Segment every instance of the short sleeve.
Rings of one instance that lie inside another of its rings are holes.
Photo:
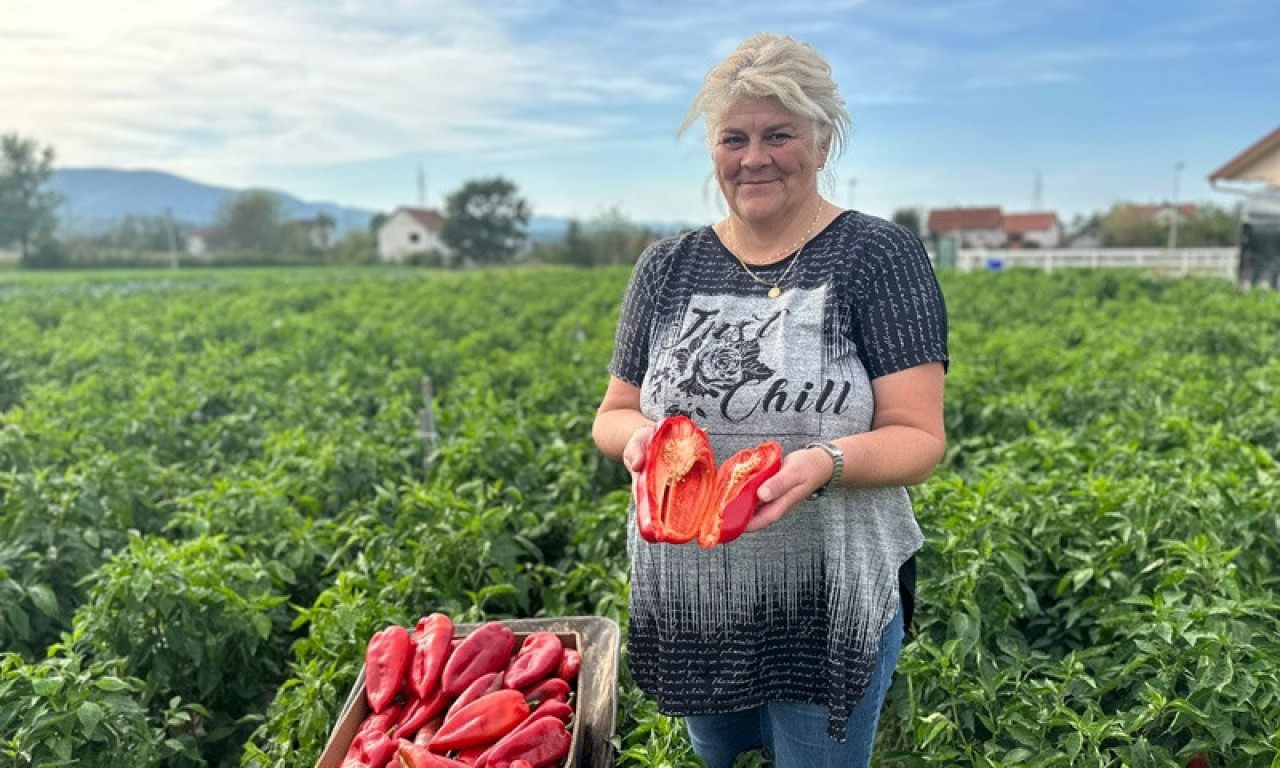
[[[861,271],[854,293],[857,342],[869,375],[872,379],[931,362],[949,364],[947,312],[941,289],[926,252],[919,238],[898,225],[882,221],[882,226],[875,227],[861,243]]]
[[[660,281],[658,263],[658,244],[654,244],[645,250],[638,260],[625,293],[615,336],[614,350],[608,371],[619,379],[637,387],[641,386],[648,366],[656,299]]]

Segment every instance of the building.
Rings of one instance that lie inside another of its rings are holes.
[[[450,251],[440,236],[444,218],[437,209],[401,206],[394,210],[377,228],[377,244],[380,261],[387,263],[406,263],[415,254],[434,252],[446,258]]]
[[[1029,212],[1004,214],[1002,223],[1008,246],[1012,248],[1025,247],[1054,248],[1061,246],[1063,238],[1062,227],[1055,212]]]
[[[1225,164],[1210,174],[1208,178],[1214,188],[1227,192],[1241,191],[1222,187],[1223,182],[1243,183],[1245,184],[1259,182],[1267,187],[1280,191],[1280,127],[1273,131],[1234,157]]]
[[[1006,236],[1003,226],[1003,215],[1000,207],[978,207],[974,208],[959,208],[931,209],[925,228],[932,239],[953,238],[958,241],[961,247],[980,248],[999,248],[1006,244]]]
[[[1241,238],[1238,274],[1240,282],[1246,286],[1265,284],[1280,290],[1280,127],[1241,152],[1209,175],[1209,181],[1216,190],[1245,197],[1241,215]]]

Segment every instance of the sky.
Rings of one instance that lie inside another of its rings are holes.
[[[589,219],[613,211],[637,221],[708,223],[723,215],[701,124],[679,136],[676,132],[707,71],[754,32],[787,33],[812,44],[829,60],[854,126],[844,156],[829,163],[823,189],[831,202],[888,218],[898,209],[1001,205],[1006,212],[1053,210],[1065,221],[1124,202],[1188,201],[1232,205],[1239,199],[1210,188],[1206,176],[1280,125],[1280,3],[1275,0],[604,0],[281,0],[254,2],[223,0],[3,0],[0,27],[0,134],[15,132],[55,148],[58,167],[160,170],[219,186],[276,188],[302,198],[385,212],[402,205],[438,206],[468,180],[501,175],[514,182],[536,215]]]

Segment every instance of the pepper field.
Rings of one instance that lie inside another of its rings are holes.
[[[599,614],[626,624],[625,473],[599,457],[590,441],[626,270],[529,269],[465,273],[324,270],[0,275],[0,765],[311,767],[319,754],[374,630],[442,610],[457,620]],[[928,544],[920,556],[919,607],[882,720],[877,766],[1183,766],[1198,753],[1212,766],[1280,767],[1280,294],[1240,294],[1225,280],[1159,278],[1126,271],[1013,271],[941,275],[952,321],[947,400],[948,458],[931,480],[911,491]],[[695,766],[680,727],[634,688],[620,666],[618,766]],[[433,383],[434,449],[421,436],[422,379]]]

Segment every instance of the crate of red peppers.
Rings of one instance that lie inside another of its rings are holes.
[[[433,613],[422,618],[412,630],[395,624],[373,634],[366,646],[365,663],[316,768],[544,768],[576,768],[612,764],[608,746],[616,715],[617,623],[596,617],[517,620],[455,626],[448,615]]]

